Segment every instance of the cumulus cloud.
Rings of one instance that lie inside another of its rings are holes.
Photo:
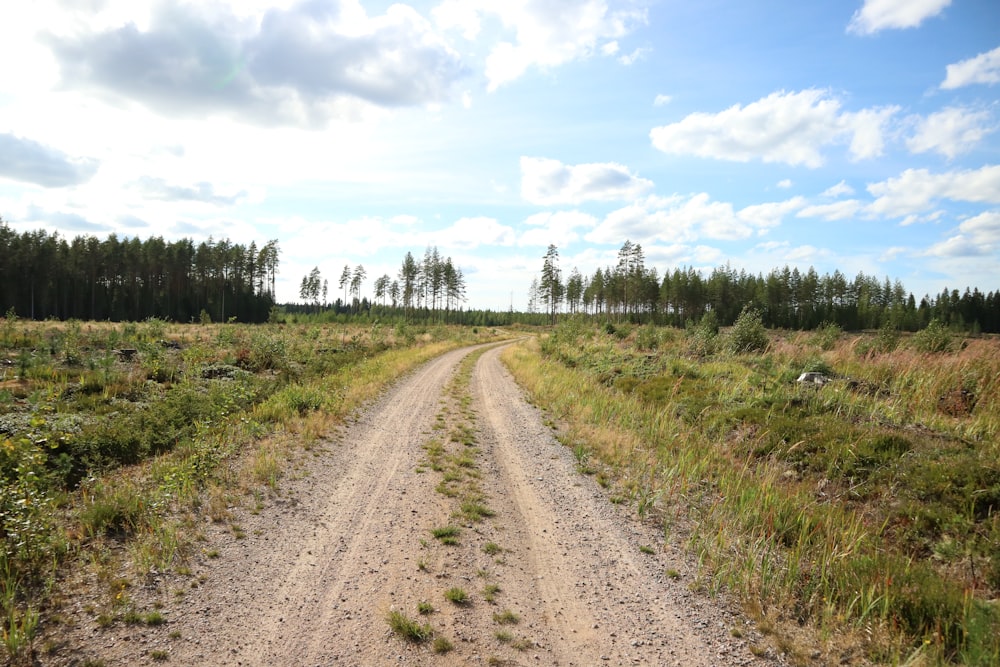
[[[89,180],[97,172],[98,164],[96,160],[84,158],[73,158],[56,149],[31,140],[8,133],[0,133],[0,177],[34,184],[46,187],[61,187],[81,184]]]
[[[786,189],[793,187],[793,181],[790,179],[783,179],[776,184],[777,188]]]
[[[866,209],[874,214],[889,217],[899,217],[926,212],[940,199],[976,203],[1000,204],[1000,165],[992,165],[973,170],[954,171],[934,174],[925,169],[908,169],[897,177],[868,185],[867,191],[877,198]]]
[[[651,49],[645,48],[638,48],[629,54],[624,54],[618,57],[617,59],[619,63],[625,66],[629,66],[642,59],[651,52]]]
[[[486,58],[485,69],[489,90],[493,91],[521,77],[531,68],[549,69],[599,53],[609,56],[615,55],[621,49],[617,40],[627,35],[636,26],[646,22],[646,10],[632,7],[613,8],[604,0],[568,0],[561,2],[537,2],[533,0],[445,0],[433,12],[435,20],[444,29],[458,29],[465,38],[472,39],[479,35],[483,19],[496,19],[505,31],[504,36],[492,46]]]
[[[828,221],[833,221],[853,218],[863,210],[864,206],[860,201],[853,199],[849,199],[832,203],[813,205],[805,207],[796,214],[797,217],[807,218],[821,218]]]
[[[963,221],[959,226],[958,233],[941,242],[930,247],[924,254],[930,256],[945,258],[952,257],[970,257],[985,256],[1000,251],[1000,211],[988,211]]]
[[[192,201],[222,206],[235,204],[247,196],[247,191],[241,190],[232,194],[222,194],[218,192],[213,184],[206,182],[199,182],[189,186],[172,185],[163,179],[145,176],[140,179],[134,184],[147,198],[165,201]]]
[[[664,106],[668,104],[672,101],[672,96],[665,94],[658,94],[654,99],[653,106]]]
[[[745,106],[736,105],[716,114],[696,112],[675,123],[655,128],[650,132],[652,144],[662,152],[744,162],[756,159],[815,168],[823,165],[822,147],[849,140],[852,158],[860,160],[882,155],[884,127],[899,108],[895,107],[872,108],[856,112],[842,111],[840,102],[825,91],[810,89],[798,92],[777,92]]]
[[[703,238],[718,240],[738,240],[765,233],[770,229],[779,225],[784,217],[804,205],[804,200],[798,197],[782,202],[772,202],[749,206],[737,211],[730,202],[713,201],[706,192],[689,196],[666,199],[651,197],[609,213],[594,230],[585,236],[586,241],[598,243],[616,243],[625,238],[645,244],[657,243],[681,243]]]
[[[855,12],[847,28],[848,32],[863,35],[870,35],[885,29],[904,29],[918,27],[924,20],[938,15],[951,4],[951,0],[865,0],[864,5]]]
[[[161,113],[194,116],[219,112],[265,124],[322,125],[331,118],[359,118],[366,109],[432,104],[449,98],[451,85],[466,72],[459,56],[433,30],[428,21],[406,5],[393,5],[381,16],[369,17],[355,0],[342,0],[333,3],[303,2],[287,8],[271,8],[260,17],[242,18],[213,5],[163,3],[156,6],[145,30],[132,23],[105,30],[48,37],[48,43],[59,63],[63,88],[97,90],[125,100],[138,102]]]
[[[805,199],[801,197],[794,197],[791,199],[780,202],[769,202],[745,207],[739,211],[738,218],[756,229],[761,233],[770,228],[776,227],[780,225],[784,217],[805,206]]]
[[[448,228],[432,234],[435,239],[439,239],[434,244],[442,246],[446,248],[471,249],[483,246],[509,246],[515,243],[515,233],[511,227],[501,224],[495,219],[487,217],[466,217],[458,220]]]
[[[937,152],[951,159],[962,153],[972,149],[986,136],[997,129],[991,123],[991,114],[986,111],[975,111],[954,107],[949,107],[916,121],[916,129],[914,135],[905,141],[908,148],[913,153]]]
[[[546,247],[551,244],[563,247],[580,240],[579,229],[592,229],[597,223],[597,219],[592,215],[578,211],[560,211],[558,212],[541,212],[528,217],[524,223],[532,228],[522,234],[516,243],[520,246],[533,246]]]
[[[853,194],[855,191],[851,186],[847,184],[845,180],[841,180],[839,183],[829,188],[822,193],[822,197],[833,198]]]
[[[625,166],[615,163],[590,163],[575,165],[566,165],[558,160],[523,156],[520,161],[522,176],[522,197],[529,202],[540,205],[577,204],[587,201],[610,201],[634,199],[652,188],[653,182],[634,175]]]
[[[27,210],[25,220],[35,223],[45,223],[53,226],[62,231],[88,233],[98,233],[112,231],[108,225],[92,221],[79,213],[62,211],[47,210],[35,205],[30,205]]]
[[[991,85],[1000,82],[1000,46],[990,51],[980,54],[972,58],[946,66],[946,77],[940,86],[943,89],[954,89],[975,84],[984,84]]]

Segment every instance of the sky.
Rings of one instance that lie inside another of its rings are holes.
[[[298,301],[300,279],[317,266],[334,293],[343,265],[366,267],[365,296],[378,275],[396,277],[406,251],[418,258],[432,245],[464,272],[468,308],[523,309],[549,243],[557,246],[564,275],[613,266],[624,241],[642,244],[648,268],[693,267],[706,273],[724,264],[758,274],[785,266],[899,279],[918,298],[950,289],[1000,290],[1000,4],[994,0],[444,0],[404,3],[327,0],[140,1],[136,0],[36,0],[0,8],[0,38],[5,54],[0,73],[0,216],[16,231],[46,230],[70,238],[85,235],[279,243],[278,301]]]

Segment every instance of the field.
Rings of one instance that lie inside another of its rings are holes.
[[[458,665],[484,645],[501,661],[546,645],[553,656],[604,655],[657,662],[664,651],[684,650],[693,664],[712,664],[718,645],[761,665],[780,653],[794,664],[997,664],[1000,660],[1000,398],[1000,341],[984,338],[961,339],[937,326],[907,337],[890,330],[850,335],[830,325],[815,332],[768,332],[750,315],[721,333],[709,318],[687,330],[572,319],[481,358],[467,346],[510,338],[497,330],[403,325],[175,325],[156,320],[127,324],[0,320],[0,504],[2,636],[9,664],[135,664],[172,658],[199,662],[207,648],[186,639],[211,633],[219,660],[238,647],[250,661],[309,655],[320,660],[346,648],[317,640],[326,623],[351,630],[357,659],[376,660],[399,651]],[[736,597],[752,625],[696,602],[696,597]],[[500,371],[500,358],[550,422],[545,426]],[[715,618],[716,637],[676,622],[683,614]],[[87,645],[94,632],[121,633],[139,627],[133,641]],[[234,615],[230,622],[193,614],[206,600]],[[277,616],[301,619],[295,639],[273,644],[283,631]],[[278,612],[260,587],[272,584],[289,594]],[[403,599],[430,623],[387,611]],[[550,432],[559,435],[569,467],[545,443]],[[344,585],[379,571],[366,593]],[[256,646],[241,629],[250,616],[259,624]],[[622,601],[611,613],[601,599],[613,588]],[[438,360],[404,383],[399,379],[432,357]],[[501,627],[523,617],[531,635]],[[350,613],[343,619],[328,605],[335,597]],[[824,382],[797,382],[803,372],[820,373]],[[370,414],[355,421],[346,418],[364,405]],[[640,523],[623,534],[623,516]],[[452,645],[445,627],[465,637]],[[372,548],[385,558],[372,570]],[[601,582],[596,590],[572,582]]]
[[[701,562],[700,587],[737,592],[762,629],[773,629],[775,645],[803,665],[819,645],[827,655],[858,656],[878,662],[921,664],[949,662],[983,665],[1000,663],[1000,444],[1000,343],[994,339],[958,340],[938,327],[902,340],[894,331],[849,336],[830,326],[813,333],[765,332],[751,320],[720,334],[709,322],[687,330],[608,325],[600,330],[582,321],[567,321],[535,345],[510,350],[507,359],[520,383],[564,425],[564,442],[576,451],[582,468],[612,490],[615,498],[662,525],[666,541],[683,541]],[[821,372],[829,383],[796,382],[803,371]]]
[[[439,327],[267,325],[174,325],[156,320],[127,324],[60,322],[33,323],[9,317],[0,321],[0,533],[5,548],[0,555],[0,593],[3,646],[12,663],[30,662],[41,619],[58,625],[60,604],[82,580],[98,581],[101,594],[86,603],[100,627],[134,617],[128,591],[143,572],[184,568],[199,536],[195,516],[201,514],[221,519],[238,496],[260,494],[277,485],[288,452],[304,448],[410,368],[453,347],[496,339],[496,331]],[[87,574],[74,581],[66,579],[67,571]]]

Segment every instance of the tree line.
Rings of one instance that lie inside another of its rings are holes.
[[[597,269],[591,276],[583,276],[575,267],[565,278],[559,266],[558,248],[550,244],[539,276],[534,279],[529,290],[528,312],[546,313],[552,322],[560,312],[595,314],[624,320],[684,326],[712,310],[722,325],[732,325],[747,305],[759,309],[765,327],[811,330],[829,322],[848,330],[873,329],[887,326],[915,332],[934,320],[956,329],[977,333],[1000,333],[1000,290],[984,294],[977,287],[960,291],[944,289],[938,296],[926,295],[918,302],[901,282],[860,273],[851,280],[839,271],[820,275],[811,267],[804,272],[787,266],[770,271],[767,275],[737,271],[729,265],[717,267],[707,276],[691,267],[675,268],[660,275],[656,268],[647,267],[641,245],[627,240],[618,252],[617,265]]]
[[[33,319],[142,320],[152,317],[182,322],[198,319],[251,322],[266,321],[275,302],[275,284],[280,252],[276,239],[259,246],[253,241],[249,246],[211,238],[198,244],[191,240],[166,241],[161,237],[146,238],[109,236],[102,240],[92,236],[78,236],[70,240],[42,230],[17,234],[0,218],[0,309]]]
[[[380,306],[383,312],[402,310],[406,317],[418,316],[423,319],[452,321],[452,315],[466,301],[466,286],[462,270],[455,265],[451,258],[442,256],[437,247],[427,247],[421,262],[417,261],[411,252],[406,253],[396,277],[385,274],[375,279],[373,285],[373,298],[362,297],[362,291],[367,272],[363,265],[351,266],[346,264],[340,274],[338,284],[344,295],[331,303],[327,301],[329,294],[329,280],[323,277],[317,266],[301,279],[299,296],[303,303],[311,307],[314,313],[329,309],[336,313],[370,313],[373,307]]]

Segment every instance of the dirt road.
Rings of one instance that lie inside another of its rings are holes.
[[[207,554],[192,568],[200,583],[194,589],[172,580],[158,582],[165,624],[95,631],[91,653],[106,664],[155,664],[164,658],[177,665],[743,665],[763,662],[748,650],[749,633],[739,618],[689,590],[692,572],[677,550],[662,543],[662,533],[629,518],[630,510],[611,504],[592,478],[578,474],[572,453],[558,444],[502,366],[497,349],[488,350],[477,361],[468,379],[453,380],[462,359],[472,352],[468,348],[443,355],[402,380],[298,466],[282,483],[280,495],[256,514],[237,509],[241,540],[225,525],[209,524]],[[408,641],[390,630],[386,617],[394,609],[431,628],[439,643]],[[486,509],[479,515],[459,514],[463,496],[446,490],[473,489]],[[444,525],[459,529],[453,545],[434,538],[430,531]],[[457,603],[444,598],[449,589],[461,589],[468,599]],[[456,467],[442,469],[435,461],[452,461]]]

